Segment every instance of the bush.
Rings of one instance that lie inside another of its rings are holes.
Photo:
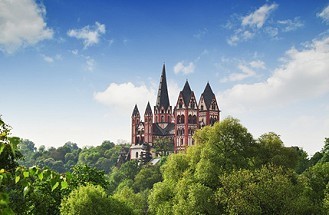
[[[61,206],[60,210],[62,215],[88,215],[93,214],[91,215],[110,214],[133,214],[125,205],[118,201],[112,198],[107,196],[104,189],[100,185],[95,186],[95,185],[88,184],[88,185],[79,187],[75,190],[70,193],[68,197],[62,200]]]

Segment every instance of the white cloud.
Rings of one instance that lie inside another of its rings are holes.
[[[88,47],[99,43],[99,40],[101,35],[106,33],[106,28],[104,24],[100,24],[99,22],[95,22],[95,25],[91,26],[88,25],[80,29],[72,29],[67,32],[67,34],[68,36],[83,40],[84,48],[88,48]]]
[[[52,57],[44,55],[42,55],[43,60],[47,62],[48,63],[53,63],[54,61],[54,59]]]
[[[229,75],[230,76],[224,78],[220,80],[221,82],[236,81],[241,81],[247,78],[252,77],[256,75],[256,72],[246,65],[242,64],[240,64],[239,63],[238,68],[241,72],[237,73],[233,73]]]
[[[285,20],[279,20],[278,23],[279,24],[283,26],[282,31],[285,32],[293,31],[304,26],[304,25],[301,21],[299,17],[295,17],[293,20],[289,19]]]
[[[174,67],[174,71],[176,75],[177,74],[181,72],[181,73],[185,74],[189,74],[194,72],[195,68],[195,64],[192,62],[190,62],[186,65],[184,65],[184,61],[180,61],[182,62],[178,62]]]
[[[0,3],[0,50],[6,53],[11,54],[18,50],[19,48],[37,44],[39,42],[46,39],[51,39],[53,36],[53,30],[47,27],[44,17],[46,15],[46,11],[45,7],[41,4],[37,4],[34,0],[24,0],[16,1],[6,0],[2,0]]]
[[[98,92],[94,93],[94,99],[99,102],[113,108],[117,111],[125,113],[130,113],[133,109],[134,104],[138,104],[139,108],[145,108],[148,101],[152,102],[150,103],[155,102],[156,95],[155,97],[155,89],[147,87],[146,85],[136,86],[130,82],[126,83],[119,84],[115,83],[111,83],[106,90],[102,92]],[[142,111],[145,109],[140,109],[138,110]]]
[[[324,20],[323,21],[327,23],[328,25],[329,23],[329,4],[328,6],[324,8],[321,12],[316,15]]]
[[[236,26],[232,24],[233,21],[228,22],[228,24],[226,24],[226,28],[232,29],[234,30],[234,34],[227,39],[227,43],[232,46],[236,46],[239,42],[247,41],[255,37],[255,36],[264,25],[270,15],[278,6],[278,5],[274,3],[270,5],[266,4],[262,6],[253,12],[246,16],[240,18],[238,22],[242,22],[236,27]],[[269,32],[268,33],[276,36],[277,32],[275,32],[276,28],[267,28],[266,27],[265,32]]]
[[[266,68],[265,64],[266,63],[260,60],[255,60],[253,61],[252,61],[248,64],[252,67],[258,69],[265,69]]]
[[[87,70],[91,72],[94,70],[95,62],[95,60],[89,56],[85,57],[86,61],[86,68],[85,66],[86,70]]]
[[[46,61],[48,63],[52,63],[56,60],[62,60],[62,56],[58,54],[53,57],[45,55],[41,55],[44,61]]]
[[[296,50],[295,48],[291,48],[286,54],[285,60],[282,65],[274,71],[272,76],[265,81],[252,84],[242,84],[236,85],[232,88],[226,91],[220,96],[222,99],[222,103],[227,109],[239,107],[238,111],[243,110],[248,110],[263,106],[271,106],[284,105],[288,103],[312,98],[329,93],[329,40],[329,36],[321,39],[312,41],[312,43],[301,50]]]
[[[255,27],[259,28],[263,27],[263,26],[265,22],[268,18],[270,13],[275,10],[278,6],[278,5],[274,3],[270,5],[265,4],[258,9],[250,14],[242,18],[242,21],[241,25],[244,26]]]

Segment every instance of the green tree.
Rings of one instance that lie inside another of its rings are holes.
[[[139,172],[137,174],[134,179],[133,187],[135,191],[135,192],[139,192],[143,191],[147,189],[152,189],[153,185],[156,183],[161,181],[163,179],[162,178],[159,165],[145,165],[147,166],[143,166]]]
[[[289,147],[285,147],[282,140],[281,140],[280,136],[273,132],[272,132],[261,135],[258,140],[257,143],[258,148],[256,152],[257,162],[258,167],[259,167],[266,164],[272,164],[272,165],[285,167],[295,169],[297,165],[299,160],[299,156],[298,152],[295,148]]]
[[[107,196],[106,192],[101,186],[88,184],[85,186],[80,186],[75,190],[71,192],[67,198],[63,199],[60,209],[61,214],[66,215],[87,215],[94,214],[92,215],[114,214],[123,215],[132,214],[132,212],[127,206],[115,199],[111,197]]]
[[[236,170],[231,173],[227,173],[221,176],[220,179],[222,185],[217,192],[217,201],[224,205],[226,213],[231,214],[313,214],[312,208],[310,206],[310,200],[304,194],[304,187],[303,183],[299,182],[296,174],[291,171],[286,171],[281,167],[269,166],[265,166],[260,169],[250,170]]]

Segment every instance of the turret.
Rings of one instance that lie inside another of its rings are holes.
[[[136,104],[133,111],[131,119],[132,119],[132,131],[131,138],[132,136],[131,144],[134,145],[137,143],[137,129],[140,122],[140,114],[138,109],[137,104]]]
[[[145,143],[152,143],[152,131],[153,119],[153,115],[151,107],[149,101],[148,103],[145,111],[144,118],[144,139]]]

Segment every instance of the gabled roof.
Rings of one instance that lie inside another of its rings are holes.
[[[151,107],[149,101],[148,103],[145,111],[145,115],[151,116],[152,115],[153,115]]]
[[[139,113],[139,111],[137,105],[138,104],[136,104],[133,111],[132,116],[132,117],[137,116],[141,115]]]
[[[163,107],[167,110],[170,105],[169,100],[167,85],[166,77],[165,64],[163,64],[162,74],[160,80],[160,81],[157,98],[156,105],[156,106],[161,107]]]
[[[204,90],[204,91],[201,95],[201,97],[203,97],[205,104],[207,109],[209,109],[210,106],[213,99],[214,97],[215,99],[215,95],[212,90],[210,86],[209,82],[208,82]]]
[[[192,93],[191,89],[187,80],[186,81],[186,82],[182,91],[181,90],[181,94],[182,94],[185,106],[187,106],[191,97]]]
[[[173,123],[168,123],[168,125],[163,129],[160,127],[158,123],[154,123],[152,127],[153,127],[153,135],[158,136],[169,136],[174,134],[174,132],[175,124]]]

